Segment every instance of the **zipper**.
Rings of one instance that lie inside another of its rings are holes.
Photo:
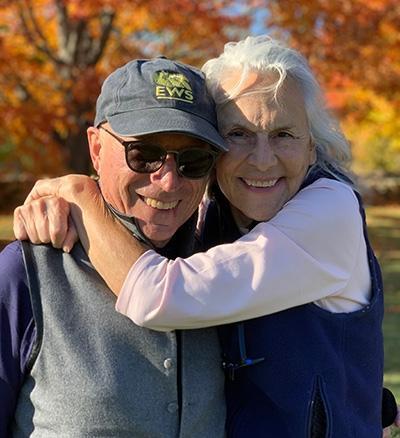
[[[309,438],[328,438],[330,435],[330,428],[327,401],[323,386],[323,381],[321,376],[316,376],[313,388],[311,401],[309,405],[308,426],[308,432],[306,436]]]

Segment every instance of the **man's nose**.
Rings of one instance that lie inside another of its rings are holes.
[[[168,154],[164,163],[160,169],[150,174],[150,178],[152,183],[157,184],[163,191],[168,192],[172,192],[178,190],[182,183],[182,178],[178,175],[176,167],[176,162],[175,158],[172,154]]]
[[[274,148],[272,144],[268,133],[258,132],[257,135],[255,144],[248,159],[249,164],[255,167],[261,171],[265,171],[277,164],[278,159]]]

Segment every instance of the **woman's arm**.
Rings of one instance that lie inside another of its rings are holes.
[[[309,302],[316,302],[332,311],[350,311],[368,304],[369,276],[365,271],[365,280],[354,296],[347,295],[346,287],[359,259],[361,244],[365,245],[357,201],[351,189],[342,183],[327,180],[315,183],[298,194],[268,223],[259,224],[252,232],[233,244],[219,246],[186,259],[167,260],[138,242],[108,213],[95,182],[88,177],[71,176],[60,179],[40,182],[34,189],[29,199],[51,194],[61,196],[71,203],[71,211],[83,244],[87,250],[93,264],[113,291],[118,294],[126,276],[130,272],[117,303],[117,309],[131,318],[137,324],[160,330],[170,330],[176,328],[197,328],[244,320],[272,313]]]
[[[23,240],[28,238],[34,243],[52,243],[57,247],[68,249],[72,247],[77,232],[82,243],[93,265],[106,282],[113,292],[117,295],[131,266],[147,249],[145,245],[135,239],[130,232],[115,219],[106,206],[97,184],[93,179],[83,175],[68,175],[63,177],[52,179],[39,180],[32,189],[23,206],[17,208],[14,213],[14,232],[17,238]],[[68,215],[70,211],[76,231],[68,225]]]
[[[149,250],[132,267],[117,301],[117,310],[130,317],[136,324],[159,330],[206,327],[259,317],[303,304],[313,302],[333,312],[347,312],[359,309],[368,304],[370,289],[370,282],[362,223],[357,200],[352,190],[342,183],[326,180],[320,180],[299,193],[269,222],[260,224],[251,232],[232,244],[221,245],[186,259],[168,260]]]

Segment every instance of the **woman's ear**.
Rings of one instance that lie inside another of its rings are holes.
[[[89,127],[87,130],[87,135],[89,147],[90,155],[92,162],[94,168],[99,175],[100,168],[100,153],[101,149],[100,136],[100,129],[93,127]]]

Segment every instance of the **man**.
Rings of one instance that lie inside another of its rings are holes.
[[[17,241],[10,244],[0,255],[0,436],[65,437],[222,437],[224,433],[223,375],[220,366],[218,341],[214,329],[161,333],[138,327],[114,310],[115,298],[89,262],[82,246],[78,245],[68,255],[47,245],[34,245]],[[131,61],[110,75],[104,83],[97,103],[94,127],[88,128],[88,142],[93,165],[98,174],[101,191],[113,215],[140,239],[170,257],[185,256],[192,252],[197,209],[218,150],[225,150],[224,141],[217,132],[214,105],[206,90],[202,74],[194,68],[165,59]],[[117,265],[119,261],[110,257],[110,263]]]

